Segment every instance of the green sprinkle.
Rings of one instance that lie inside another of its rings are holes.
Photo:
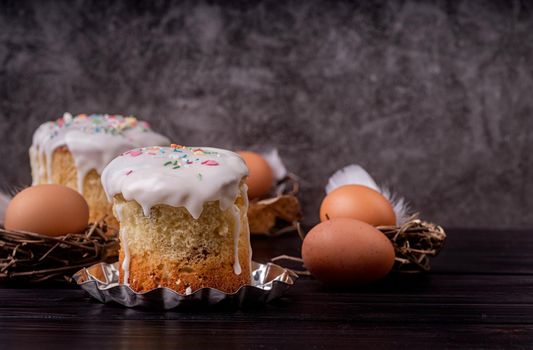
[[[197,176],[200,181],[202,180],[202,174],[200,173],[198,173]]]
[[[164,166],[167,166],[173,162],[171,161],[169,161],[165,163]]]
[[[177,169],[180,168],[180,165],[176,165],[178,166],[174,166],[173,169]]]

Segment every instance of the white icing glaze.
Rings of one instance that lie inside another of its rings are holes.
[[[124,278],[123,282],[125,285],[129,285],[129,276],[130,258],[129,249],[125,229],[121,226],[119,232],[120,240],[123,248],[122,250],[124,253],[124,258],[121,266],[124,273]],[[122,213],[123,209],[123,204],[116,204],[113,208],[115,215],[118,221],[121,222],[123,217]]]
[[[242,271],[239,259],[239,248],[238,250],[239,245],[240,231],[241,226],[240,221],[241,217],[240,216],[240,212],[237,206],[235,204],[232,208],[232,212],[234,216],[234,220],[235,220],[233,233],[234,243],[234,261],[233,268],[234,272],[236,275],[240,275]]]
[[[104,190],[110,201],[115,194],[122,194],[126,200],[134,200],[141,205],[145,216],[149,216],[151,207],[157,204],[165,204],[176,207],[185,207],[194,219],[198,219],[202,212],[204,203],[212,201],[219,201],[221,210],[229,210],[233,205],[235,200],[239,194],[239,185],[242,178],[248,174],[248,170],[243,160],[236,154],[230,151],[220,149],[204,147],[148,147],[135,149],[125,153],[111,161],[102,173],[101,178]]]
[[[244,208],[248,209],[249,205],[249,201],[247,193],[248,187],[245,183],[242,187],[241,192],[241,198],[243,198],[244,204]],[[248,258],[248,266],[252,266],[252,251],[251,242],[249,238],[248,241],[248,247],[249,251]],[[245,222],[248,226],[248,222],[246,217]],[[249,230],[249,228],[246,229]]]
[[[125,285],[129,285],[129,276],[130,258],[129,249],[125,231],[122,227],[119,231],[121,241],[124,254],[124,258],[122,264],[122,269],[124,273],[124,277],[123,282]]]
[[[63,117],[54,122],[48,122],[41,125],[35,132],[33,136],[33,143],[30,149],[30,156],[33,169],[33,185],[38,183],[44,178],[46,168],[47,182],[52,183],[52,156],[57,147],[66,146],[73,157],[77,170],[77,185],[79,193],[83,193],[83,182],[87,173],[94,169],[100,174],[108,163],[119,154],[133,148],[149,145],[162,145],[171,143],[166,137],[152,131],[146,122],[140,121],[133,117],[128,117],[109,115],[80,115],[73,117],[68,112]],[[45,162],[44,168],[38,165]]]

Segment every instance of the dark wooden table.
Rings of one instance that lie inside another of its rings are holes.
[[[298,350],[297,346],[330,349],[347,348],[351,349],[410,348],[432,349],[449,348],[533,348],[533,231],[449,230],[447,244],[441,255],[434,260],[432,274],[392,276],[371,287],[346,290],[330,290],[311,278],[301,278],[285,298],[265,306],[242,310],[214,309],[190,313],[147,311],[100,304],[75,287],[18,288],[4,287],[0,289],[0,348],[12,349],[25,348],[77,349],[86,348],[148,348],[155,349],[166,347],[187,349],[208,348],[290,348]],[[262,261],[283,253],[294,254],[298,252],[298,241],[294,236],[273,239],[261,238],[253,241],[255,260]]]

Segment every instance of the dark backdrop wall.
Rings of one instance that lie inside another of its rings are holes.
[[[0,179],[6,188],[30,183],[27,153],[33,130],[44,121],[57,118],[67,111],[74,113],[104,112],[134,114],[150,121],[154,128],[169,135],[176,143],[237,148],[277,146],[289,168],[303,178],[303,198],[307,222],[316,222],[316,214],[327,178],[336,169],[354,162],[364,165],[375,178],[406,197],[427,218],[448,226],[516,227],[533,225],[533,17],[528,2],[477,2],[471,1],[425,2],[404,1],[378,2],[283,1],[215,3],[195,2],[174,4],[165,1],[125,2],[90,1],[3,1],[0,6],[0,128],[2,169]]]

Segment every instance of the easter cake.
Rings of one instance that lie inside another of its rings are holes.
[[[251,283],[251,252],[247,211],[248,205],[246,179],[248,170],[243,160],[236,154],[226,150],[204,147],[198,148],[173,145],[169,147],[149,147],[134,149],[124,153],[109,163],[102,173],[102,184],[109,199],[113,201],[113,210],[120,224],[120,234],[121,246],[119,256],[120,281],[139,293],[159,287],[167,287],[183,294],[188,294],[200,288],[208,287],[231,293],[236,291],[243,285]]]
[[[118,115],[86,115],[82,114],[74,117],[67,112],[63,117],[56,120],[42,124],[35,132],[33,136],[33,142],[29,152],[32,172],[33,185],[49,183],[61,184],[75,189],[84,196],[88,203],[90,212],[89,217],[90,222],[96,222],[106,217],[109,224],[116,225],[112,212],[111,205],[106,199],[100,180],[100,175],[106,165],[114,158],[123,152],[133,148],[149,145],[161,145],[168,144],[169,140],[165,137],[152,131],[148,123],[138,120],[134,117],[126,117]]]

